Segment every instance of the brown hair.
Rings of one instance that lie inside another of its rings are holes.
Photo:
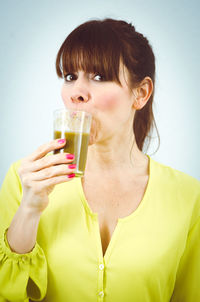
[[[136,31],[133,25],[122,20],[105,19],[103,20],[93,20],[85,22],[76,28],[70,33],[61,46],[58,52],[56,60],[56,67],[57,75],[61,78],[65,76],[67,72],[75,72],[79,69],[89,73],[98,73],[104,76],[105,80],[114,81],[120,84],[119,73],[120,59],[129,71],[129,88],[136,87],[147,75],[151,78],[155,88],[155,58],[151,47],[147,39],[140,33]],[[158,136],[160,146],[160,139],[152,108],[153,102],[154,90],[146,105],[141,109],[136,111],[133,123],[133,130],[138,148],[142,151],[144,145],[145,139],[149,140],[147,150],[150,144],[153,126],[155,126]]]

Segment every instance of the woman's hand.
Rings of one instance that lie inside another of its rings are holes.
[[[49,201],[48,196],[52,191],[55,185],[61,183],[68,181],[73,178],[74,174],[70,176],[74,171],[75,166],[74,169],[70,169],[70,164],[75,158],[67,159],[68,153],[61,153],[54,155],[44,156],[51,151],[64,147],[66,140],[54,140],[41,146],[33,153],[29,156],[23,159],[19,168],[18,171],[22,184],[23,191],[23,195],[22,199],[21,206],[27,208],[36,213],[41,213],[47,206]]]

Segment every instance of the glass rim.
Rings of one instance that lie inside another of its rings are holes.
[[[65,108],[60,108],[53,110],[53,112],[54,116],[55,114],[63,111],[64,112],[83,112],[92,117],[92,114],[84,110],[79,110],[73,109],[69,108],[71,109]]]

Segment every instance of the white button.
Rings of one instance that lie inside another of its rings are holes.
[[[104,265],[102,264],[100,264],[99,267],[100,270],[103,270],[104,269]]]
[[[27,259],[27,257],[26,256],[22,256],[22,260],[24,263]]]
[[[102,290],[100,293],[99,291],[99,296],[102,297],[104,297],[104,292]]]

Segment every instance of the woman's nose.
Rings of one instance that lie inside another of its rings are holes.
[[[84,102],[88,102],[89,97],[88,94],[84,93],[75,93],[77,94],[73,94],[71,97],[72,102],[75,103]]]
[[[88,78],[87,80],[84,74],[80,74],[76,81],[75,82],[72,89],[74,89],[71,92],[71,99],[73,103],[88,102],[88,101],[90,97],[89,89],[88,84]]]

